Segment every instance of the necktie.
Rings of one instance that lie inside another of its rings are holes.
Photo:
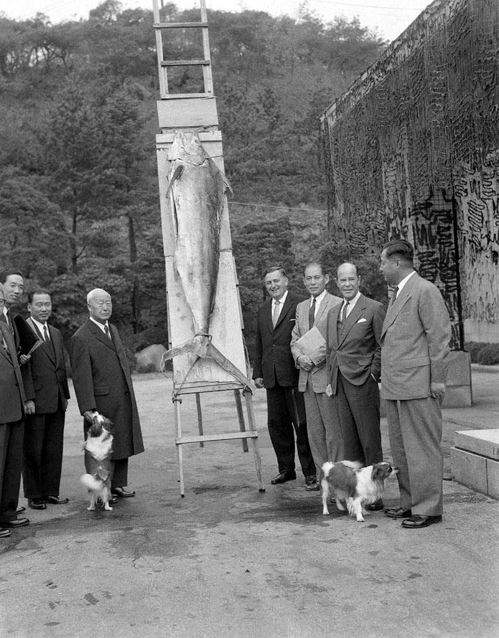
[[[280,301],[276,300],[273,301],[274,305],[272,317],[272,321],[273,327],[275,327],[277,323],[279,316],[279,307]]]
[[[50,339],[47,327],[46,323],[45,325],[44,323],[43,332],[44,341],[48,344],[50,343]]]
[[[104,331],[106,335],[110,340],[111,338],[111,337],[108,325],[106,324],[104,327]]]
[[[349,305],[349,303],[350,302],[346,301],[343,307],[342,312],[341,322],[344,323],[347,317],[347,309]]]
[[[314,297],[309,309],[309,330],[313,327],[315,319],[316,298]]]
[[[10,314],[10,310],[7,310],[5,314],[6,322],[10,332],[13,336],[15,334],[12,322],[12,319]]]
[[[398,286],[394,286],[396,287],[393,289],[391,300],[391,304],[393,304],[395,302],[398,292]]]

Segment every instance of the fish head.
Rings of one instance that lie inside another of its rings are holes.
[[[168,159],[171,161],[179,161],[194,165],[202,165],[208,157],[200,141],[198,133],[194,132],[190,132],[176,131],[174,137],[173,141],[168,154]]]

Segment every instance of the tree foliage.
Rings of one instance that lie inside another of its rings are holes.
[[[105,286],[114,297],[114,318],[121,324],[130,347],[137,348],[158,340],[166,343],[165,281],[154,146],[157,123],[155,101],[159,94],[152,12],[141,8],[123,10],[117,0],[107,0],[91,11],[87,20],[53,25],[43,13],[22,22],[0,16],[0,187],[0,265],[14,264],[23,270],[30,285],[41,284],[53,290],[57,322],[68,337],[86,315],[85,294],[93,286]],[[231,207],[240,221],[233,224],[233,237],[246,329],[251,338],[255,308],[263,298],[261,275],[269,263],[280,263],[289,270],[295,288],[300,289],[303,263],[313,251],[316,259],[327,240],[324,223],[315,234],[306,231],[316,217],[307,217],[307,209],[325,209],[326,194],[319,142],[318,116],[381,51],[385,43],[355,20],[336,19],[328,25],[305,13],[298,21],[288,17],[273,18],[265,12],[245,11],[238,13],[210,11],[209,18],[215,89],[224,144],[225,166],[236,196]],[[201,57],[201,39],[194,29],[170,31],[165,41],[165,58]],[[172,77],[173,89],[183,91],[199,90],[200,75],[188,67]],[[198,21],[198,10],[179,12],[172,2],[162,8],[162,21]],[[329,245],[324,248],[324,258],[333,262],[341,247]],[[304,211],[299,224],[289,211],[294,208]],[[238,212],[238,202],[252,204]]]

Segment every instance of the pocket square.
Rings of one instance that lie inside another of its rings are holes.
[[[361,318],[356,322],[359,323],[365,322],[368,321],[364,318]]]

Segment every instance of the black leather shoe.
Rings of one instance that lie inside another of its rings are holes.
[[[19,514],[25,511],[27,509],[23,506],[19,506],[16,510],[16,514]]]
[[[28,506],[33,509],[43,510],[46,509],[46,505],[43,499],[39,498],[34,498],[32,499],[28,499]]]
[[[3,526],[7,528],[14,528],[23,527],[29,525],[30,521],[26,518],[20,518],[9,521],[6,521],[2,523]]]
[[[111,493],[116,496],[122,498],[134,497],[135,495],[135,491],[127,490],[126,488],[122,487],[116,487],[111,489]]]
[[[271,479],[271,484],[276,485],[274,484],[279,484],[284,483],[291,480],[295,480],[296,478],[296,474],[293,470],[293,472],[281,472]]]
[[[366,510],[369,511],[379,511],[383,509],[384,509],[384,504],[381,498],[375,502],[366,506]]]
[[[385,515],[391,518],[397,519],[402,518],[406,518],[410,517],[412,513],[411,510],[404,510],[403,508],[399,507],[397,508],[389,508],[384,511]]]
[[[119,500],[117,496],[112,495],[109,499],[109,504],[111,505],[116,504]]]
[[[0,529],[0,538],[2,538],[11,536],[11,530],[9,529]]]
[[[320,486],[315,475],[311,475],[313,476],[306,476],[305,479],[305,489],[308,491],[318,491],[320,488]]]
[[[69,501],[69,499],[65,497],[53,496],[47,496],[45,500],[46,500],[47,503],[56,505],[61,504],[67,504]]]
[[[409,518],[402,521],[402,527],[409,529],[416,529],[423,528],[442,521],[442,515],[434,516],[414,515]]]

